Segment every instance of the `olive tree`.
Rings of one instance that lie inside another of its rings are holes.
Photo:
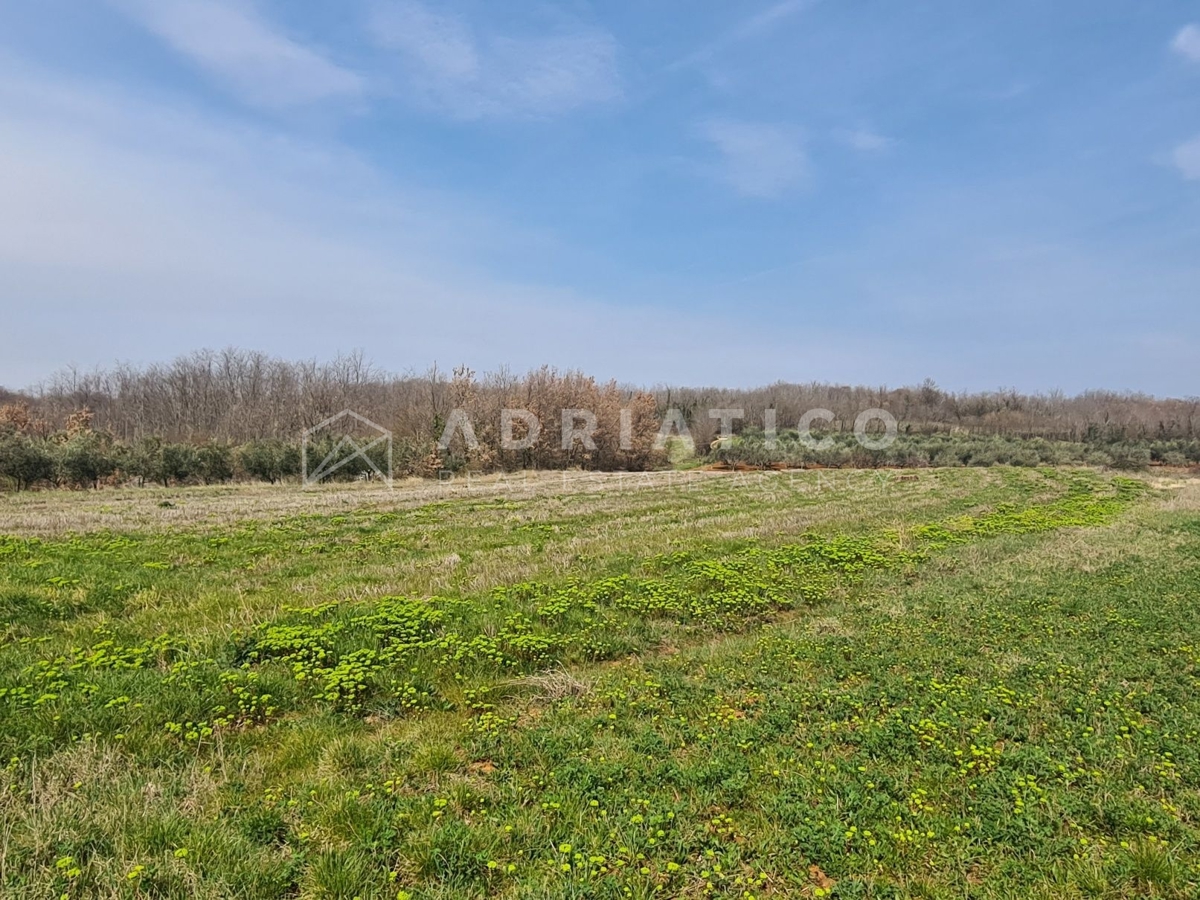
[[[44,441],[36,440],[26,435],[11,429],[0,431],[0,478],[7,478],[14,483],[17,490],[25,489],[39,482],[52,480],[55,473],[54,459],[46,447]]]

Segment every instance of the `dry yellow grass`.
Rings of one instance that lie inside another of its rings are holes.
[[[59,490],[0,494],[0,533],[45,537],[100,531],[218,530],[236,522],[302,515],[334,514],[356,509],[401,510],[452,500],[499,498],[569,498],[573,506],[582,500],[596,508],[631,494],[665,492],[683,496],[706,493],[711,486],[757,493],[761,497],[854,497],[860,500],[897,491],[918,495],[936,480],[931,471],[911,482],[890,471],[805,471],[746,473],[695,470],[636,473],[563,471],[529,472],[463,477],[443,482],[417,479],[397,481],[392,489],[377,483],[327,484],[304,488],[294,484],[245,484],[165,488],[154,486],[79,491]],[[753,522],[730,523],[726,537],[755,537],[762,532]],[[709,530],[702,522],[717,512],[697,505],[694,511],[698,528]]]
[[[350,568],[290,574],[296,559],[290,554],[263,554],[250,566],[217,573],[197,583],[178,586],[167,595],[150,587],[129,599],[125,615],[140,628],[173,629],[183,617],[197,633],[248,626],[270,609],[387,596],[475,595],[502,584],[561,578],[587,560],[650,556],[726,540],[755,540],[768,544],[786,542],[809,530],[866,528],[873,524],[918,521],[950,500],[997,485],[1003,476],[993,471],[943,470],[922,472],[917,480],[899,480],[894,473],[863,471],[594,473],[564,472],[494,476],[448,483],[406,482],[390,490],[378,485],[333,485],[304,490],[295,485],[243,485],[178,489],[136,488],[90,492],[40,492],[7,497],[0,508],[0,532],[52,539],[66,534],[98,531],[219,535],[244,522],[270,522],[294,517],[402,511],[385,535],[396,552],[359,556]]]

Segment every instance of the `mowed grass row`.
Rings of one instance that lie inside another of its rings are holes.
[[[922,482],[805,492],[794,480],[710,481],[699,489],[475,501],[244,523],[223,533],[88,534],[60,540],[6,539],[0,558],[9,622],[0,677],[0,735],[8,765],[0,882],[13,896],[672,896],[676,895],[1011,896],[1011,884],[1051,893],[1148,891],[1184,897],[1195,882],[1191,684],[1195,532],[1195,512],[1158,513],[1143,483],[1082,472],[997,470],[922,474]],[[1037,556],[1065,535],[1154,574],[1154,618],[1139,615],[1142,582],[1066,554]],[[454,555],[442,596],[391,594],[395,564]],[[515,575],[481,592],[477,580],[517,546]],[[591,527],[617,518],[623,533],[589,537]],[[1173,682],[1146,689],[1147,670]]]

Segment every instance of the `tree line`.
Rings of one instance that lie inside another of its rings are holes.
[[[957,441],[1003,438],[1076,445],[1093,449],[1136,446],[1188,459],[1187,447],[1200,436],[1200,398],[1157,398],[1142,394],[1089,391],[1071,397],[1056,391],[1026,394],[1011,390],[951,393],[932,383],[896,388],[784,382],[751,389],[664,386],[636,387],[544,367],[519,375],[504,369],[478,376],[467,368],[393,374],[373,365],[357,352],[328,362],[284,360],[251,350],[200,350],[167,363],[116,366],[88,371],[66,368],[43,383],[22,391],[0,390],[0,478],[18,487],[42,484],[96,485],[114,479],[171,484],[248,478],[276,481],[300,474],[300,435],[339,410],[352,409],[393,432],[393,473],[429,475],[442,471],[536,468],[647,469],[666,463],[666,454],[654,444],[666,411],[678,409],[699,454],[714,452],[719,422],[708,414],[713,409],[741,409],[734,432],[750,439],[771,410],[784,435],[812,408],[830,411],[822,429],[834,435],[847,435],[860,411],[873,408],[886,409],[900,424],[901,436],[939,436]],[[500,410],[525,409],[536,415],[546,431],[534,447],[509,451],[500,439]],[[595,448],[563,447],[557,439],[562,409],[588,409],[596,415]],[[466,409],[477,434],[472,448],[458,434],[447,448],[437,446],[451,412]],[[623,409],[634,438],[631,450],[620,441]],[[339,477],[363,477],[366,464],[339,469]],[[748,439],[742,453],[754,458],[763,452]],[[954,453],[939,443],[928,458]],[[973,458],[986,459],[990,451],[983,449]]]

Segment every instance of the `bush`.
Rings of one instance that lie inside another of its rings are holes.
[[[968,461],[968,465],[983,467],[995,465],[1001,462],[1001,454],[991,447],[982,447],[973,451]]]
[[[307,448],[308,469],[310,476],[319,470],[323,461],[333,453],[336,467],[325,476],[323,480],[338,481],[352,481],[360,478],[373,476],[376,469],[387,475],[389,464],[386,447],[382,444],[378,444],[365,451],[365,455],[371,462],[369,463],[359,455],[351,453],[346,447],[339,447],[340,442],[327,435],[312,441]],[[299,470],[299,457],[295,471]]]
[[[1037,467],[1041,462],[1041,457],[1035,448],[1029,447],[1017,447],[1012,450],[1009,455],[1009,464],[1014,466],[1031,467]]]
[[[236,450],[237,463],[249,477],[274,484],[286,477],[298,475],[301,467],[301,455],[299,449],[293,445],[277,440],[251,441]]]
[[[201,467],[197,451],[192,445],[179,443],[169,443],[163,445],[161,449],[161,481],[165,487],[171,480],[179,484],[186,483],[199,475]]]
[[[959,467],[963,465],[962,459],[955,453],[948,449],[944,449],[937,452],[933,459],[931,464],[936,467]]]
[[[232,479],[234,474],[233,451],[229,446],[215,443],[207,443],[195,449],[196,472],[205,484],[224,482]]]
[[[132,445],[123,448],[118,458],[119,468],[126,477],[135,479],[143,486],[147,480],[154,481],[161,481],[161,453],[162,441],[154,437],[140,439]]]
[[[38,441],[16,431],[0,432],[0,477],[10,479],[15,485],[18,491],[43,481],[51,481],[55,473],[54,459],[43,441]]]
[[[1151,462],[1151,451],[1145,447],[1125,444],[1115,446],[1111,452],[1113,468],[1124,470],[1134,470],[1146,468]]]
[[[98,487],[100,480],[109,476],[116,470],[117,461],[111,446],[111,439],[97,432],[81,431],[68,439],[60,448],[58,456],[58,467],[60,475],[65,482],[81,487]]]
[[[835,445],[828,448],[811,451],[812,459],[819,465],[831,468],[839,468],[849,464],[853,453],[848,447]]]

